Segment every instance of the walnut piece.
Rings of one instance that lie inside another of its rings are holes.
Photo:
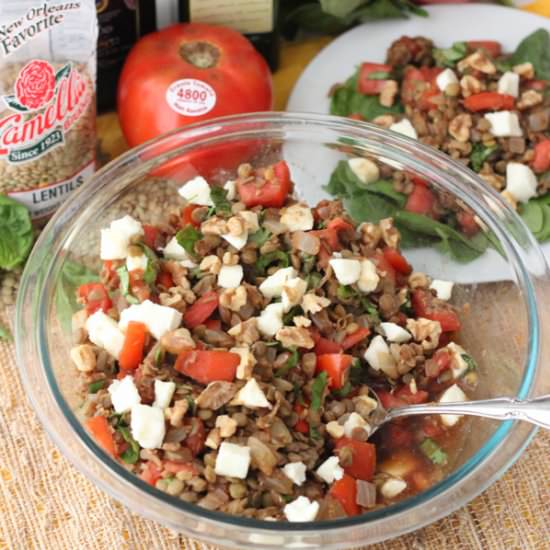
[[[497,174],[485,174],[481,173],[479,174],[483,179],[488,184],[499,192],[503,188],[505,184],[504,177]]]
[[[540,104],[543,100],[543,96],[535,90],[528,90],[523,92],[520,99],[517,103],[517,108],[520,110],[525,110]]]
[[[195,401],[198,407],[204,409],[217,410],[226,404],[233,398],[237,391],[236,385],[231,382],[219,380],[209,383],[205,389],[198,396]]]
[[[517,209],[518,202],[516,198],[509,192],[506,190],[504,190],[499,194],[507,201],[511,207],[515,210]]]
[[[239,287],[235,288],[226,289],[222,291],[219,298],[221,306],[236,312],[238,312],[242,306],[244,306],[247,302],[247,296],[246,287],[240,285]]]
[[[535,73],[533,64],[529,62],[526,62],[521,64],[515,65],[513,68],[513,72],[517,74],[526,79],[534,79]]]
[[[441,334],[441,326],[439,322],[423,318],[419,318],[417,319],[407,319],[406,328],[412,334],[414,339],[421,344],[424,350],[430,350],[436,348],[439,342],[439,338]]]
[[[238,216],[234,216],[228,220],[227,225],[228,233],[233,236],[238,236],[242,235],[245,231],[245,223],[242,218]]]
[[[205,446],[215,450],[218,448],[221,442],[221,437],[219,429],[215,428],[209,432],[209,433],[205,441]]]
[[[323,309],[329,306],[331,302],[328,298],[318,296],[313,293],[309,293],[304,295],[302,299],[301,306],[305,314],[309,313],[314,314],[319,312]]]
[[[204,257],[201,262],[199,266],[201,271],[206,271],[212,274],[216,275],[220,272],[221,266],[221,262],[217,255],[209,255]]]
[[[207,234],[220,235],[228,233],[228,224],[225,220],[220,218],[216,216],[212,216],[201,224],[201,232],[206,235]]]
[[[256,363],[256,359],[254,355],[250,350],[248,346],[243,347],[234,347],[230,349],[230,352],[238,354],[240,357],[240,362],[237,367],[236,374],[236,378],[242,380],[247,380],[251,378],[253,369]]]
[[[236,265],[239,263],[239,255],[228,251],[223,254],[222,261],[223,265],[231,266]]]
[[[289,348],[293,346],[308,349],[312,349],[315,345],[310,333],[305,327],[283,327],[277,331],[275,338],[285,347]]]
[[[189,408],[189,403],[187,399],[182,399],[175,402],[173,407],[166,409],[166,416],[167,416],[171,426],[175,427],[179,427],[182,425],[183,419]]]
[[[468,141],[470,137],[470,130],[472,126],[472,119],[471,115],[467,113],[463,113],[456,116],[450,121],[448,129],[450,135],[459,142],[464,143]]]
[[[256,212],[245,210],[242,211],[237,215],[243,220],[244,224],[245,230],[251,233],[253,233],[259,230],[258,216]]]
[[[398,248],[400,240],[400,235],[398,230],[394,227],[392,218],[387,218],[380,220],[379,225],[381,232],[382,237],[386,245],[391,248]]]
[[[176,355],[185,350],[194,349],[196,345],[189,330],[182,327],[166,333],[160,338],[160,346],[170,353]]]
[[[259,340],[260,336],[259,332],[257,328],[257,323],[256,318],[251,318],[247,320],[239,323],[228,330],[228,334],[234,337],[237,342],[245,344],[250,345]]]
[[[364,222],[359,225],[358,230],[361,236],[362,242],[368,247],[373,249],[377,247],[382,237],[382,231],[379,225],[369,222]]]
[[[96,366],[96,355],[94,350],[92,346],[88,344],[82,344],[72,348],[70,351],[70,356],[76,367],[80,372],[90,372],[94,370]]]
[[[381,92],[379,97],[379,101],[381,105],[385,107],[389,107],[393,106],[395,98],[397,94],[398,90],[398,83],[394,80],[387,80],[384,84]]]
[[[466,75],[461,78],[460,82],[460,86],[462,91],[462,97],[466,98],[481,91],[482,87],[481,83],[478,79],[471,75]]]
[[[294,318],[293,316],[293,321],[296,327],[308,327],[312,324],[311,320],[304,316],[295,316]]]
[[[495,66],[489,57],[482,51],[476,51],[476,52],[465,58],[458,63],[457,67],[460,72],[464,72],[465,69],[470,68],[477,70],[485,74],[495,74],[496,70]]]
[[[236,433],[237,427],[237,423],[234,419],[227,415],[221,415],[216,418],[215,426],[219,431],[221,437],[224,438],[230,437]]]
[[[425,273],[419,272],[414,272],[409,276],[408,281],[409,286],[411,289],[422,288],[426,288],[430,285],[428,278]]]

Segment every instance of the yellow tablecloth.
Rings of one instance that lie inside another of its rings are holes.
[[[214,548],[189,539],[150,521],[142,519],[94,487],[66,461],[48,439],[25,398],[16,370],[13,344],[3,342],[0,346],[0,550],[13,550],[150,549],[158,550],[197,549],[204,550]],[[378,550],[550,550],[550,523],[548,513],[550,502],[550,434],[540,432],[520,459],[503,478],[468,505],[450,516],[411,534],[371,547]],[[281,68],[274,76],[275,109],[283,109],[292,86],[307,63],[330,39],[325,38],[283,46]],[[98,129],[102,153],[113,158],[126,149],[115,114],[99,116]],[[550,0],[537,0],[527,8],[550,16]],[[13,311],[0,311],[0,322],[12,321]]]

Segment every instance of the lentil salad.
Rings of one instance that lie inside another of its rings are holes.
[[[181,212],[156,225],[142,224],[127,214],[101,231],[100,257],[103,263],[100,281],[80,285],[77,295],[83,308],[72,317],[76,344],[70,354],[82,382],[84,424],[101,447],[143,480],[168,493],[206,508],[261,519],[308,521],[356,515],[426,489],[444,476],[448,455],[461,424],[457,416],[404,419],[383,428],[369,441],[369,417],[381,405],[389,407],[432,400],[449,401],[466,400],[476,381],[475,362],[451,337],[460,329],[459,315],[451,304],[452,284],[415,272],[398,250],[400,237],[390,218],[358,226],[346,215],[340,201],[322,201],[313,209],[293,198],[289,168],[283,161],[260,169],[241,164],[235,180],[215,187],[199,176],[180,187]]]

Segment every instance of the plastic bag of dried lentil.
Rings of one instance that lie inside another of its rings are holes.
[[[40,223],[52,214],[59,205],[93,173],[95,166],[95,95],[97,26],[95,0],[60,1],[18,0],[0,0],[0,194],[6,194],[27,206],[33,219]]]

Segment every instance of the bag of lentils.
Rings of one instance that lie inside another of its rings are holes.
[[[97,25],[95,0],[79,0],[70,2],[57,0],[0,0],[0,194],[5,194],[28,207],[33,220],[40,224],[48,218],[62,202],[92,174],[95,168],[95,94]]]

